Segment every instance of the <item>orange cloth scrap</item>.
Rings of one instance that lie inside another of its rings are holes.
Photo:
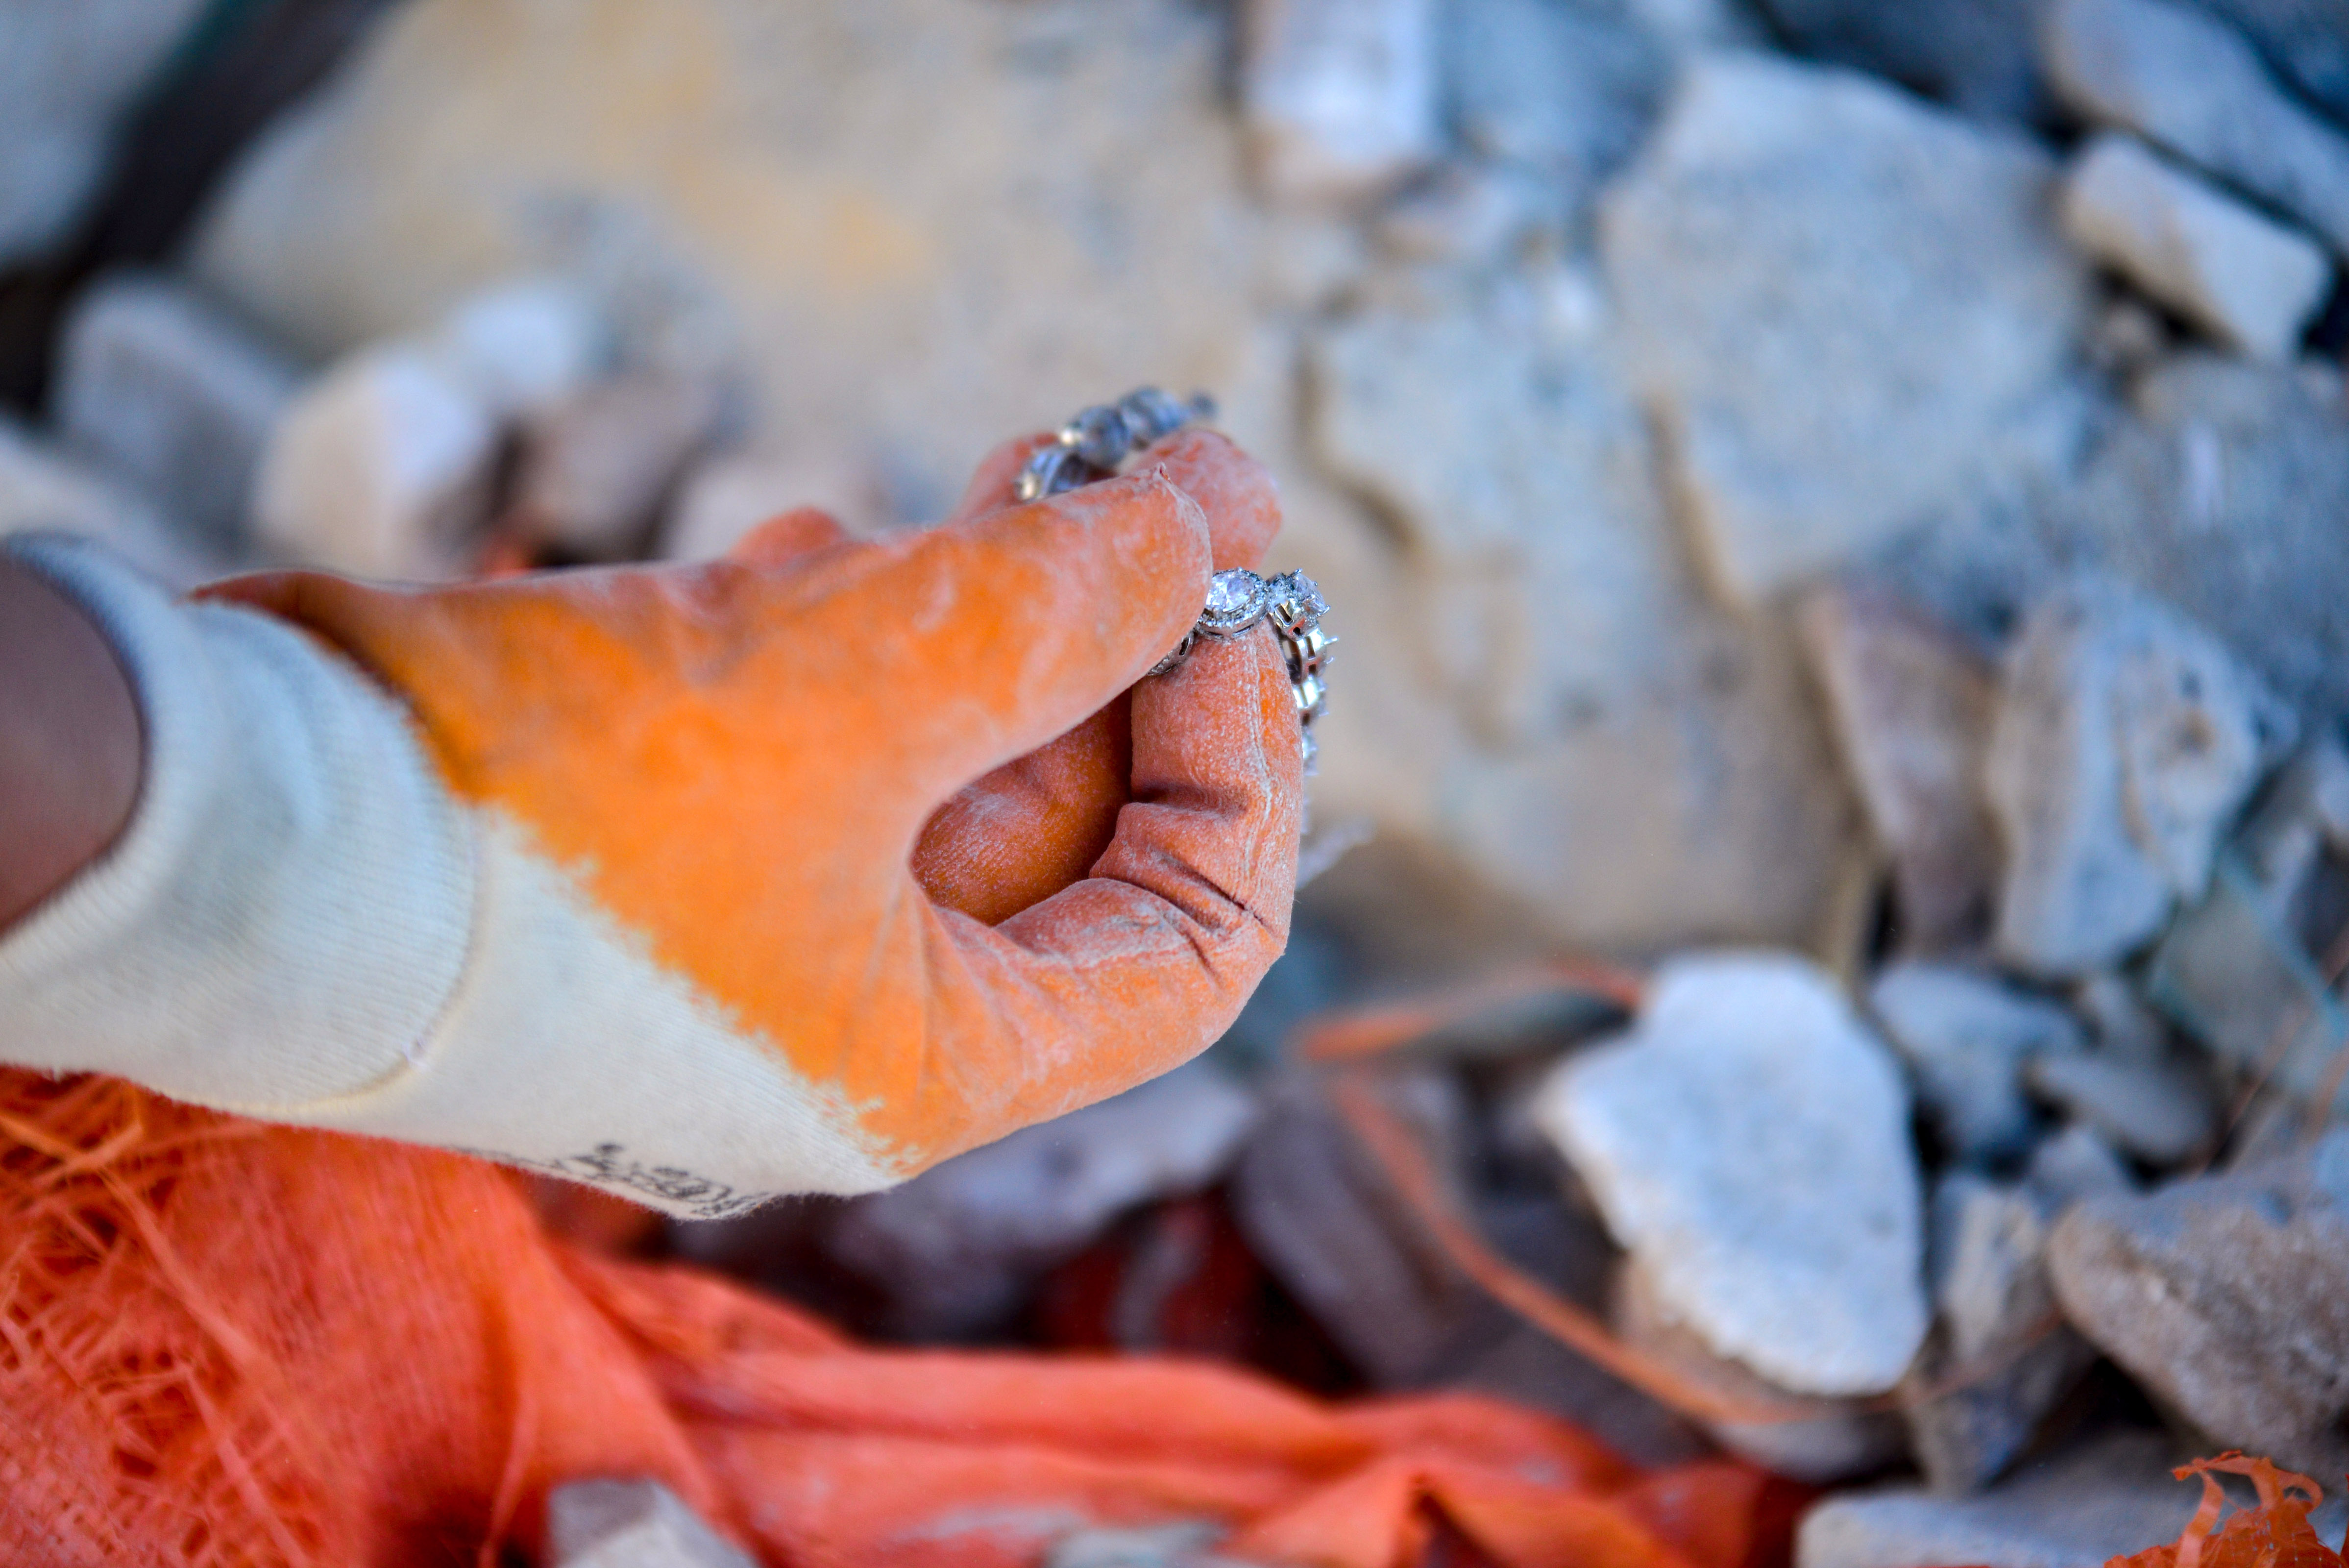
[[[1247,1562],[1369,1568],[1417,1564],[1440,1527],[1505,1568],[1741,1568],[1769,1490],[1754,1469],[1713,1462],[1642,1474],[1568,1425],[1483,1397],[1439,1396],[1332,1406],[1216,1365],[1164,1360],[866,1349],[789,1305],[687,1269],[614,1262],[551,1240],[513,1178],[486,1164],[420,1147],[250,1122],[166,1101],[114,1079],[1,1073],[0,1097],[0,1561],[30,1568],[472,1563],[538,1550],[544,1494],[566,1479],[655,1476],[772,1567],[992,1568],[1035,1563],[1071,1527],[1210,1518],[1231,1528],[1219,1551]]]
[[[2344,1553],[2323,1544],[2308,1521],[2308,1513],[2323,1498],[2322,1489],[2309,1477],[2282,1469],[2267,1459],[2250,1459],[2233,1451],[2190,1463],[2174,1472],[2180,1480],[2199,1475],[2205,1495],[2178,1542],[2109,1561],[2106,1568],[2343,1568]],[[2257,1496],[2256,1507],[2239,1510],[2219,1527],[2225,1499],[2216,1477],[2220,1472],[2250,1478]]]

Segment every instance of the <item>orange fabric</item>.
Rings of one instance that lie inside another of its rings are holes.
[[[506,1545],[535,1552],[545,1491],[568,1478],[657,1476],[772,1568],[1003,1568],[1031,1563],[1071,1525],[1211,1518],[1233,1528],[1226,1550],[1250,1561],[1355,1568],[1403,1568],[1440,1517],[1502,1568],[1739,1568],[1763,1480],[1740,1466],[1704,1463],[1643,1477],[1565,1425],[1478,1397],[1440,1397],[1333,1407],[1209,1364],[864,1349],[792,1308],[689,1270],[616,1263],[551,1241],[512,1176],[459,1155],[257,1124],[163,1101],[116,1080],[5,1074],[0,1093],[0,1561],[26,1568],[474,1563]]]
[[[1182,670],[1122,696],[1196,618],[1211,566],[1256,558],[1278,524],[1276,493],[1260,468],[1216,434],[1188,431],[1160,444],[1132,474],[1030,505],[1009,504],[1009,483],[1032,440],[991,457],[955,516],[935,529],[850,542],[817,513],[785,515],[723,563],[561,572],[430,588],[388,588],[310,574],[266,575],[211,590],[305,625],[405,697],[458,795],[504,815],[674,971],[846,1107],[874,1159],[900,1175],[1175,1066],[1220,1034],[1286,940],[1301,796],[1297,714],[1270,632],[1203,649]]]
[[[2237,1450],[2182,1466],[2175,1473],[2178,1480],[2199,1476],[2204,1493],[2199,1508],[2176,1543],[2154,1547],[2128,1557],[2113,1559],[2106,1568],[2342,1568],[2344,1553],[2325,1545],[2309,1522],[2308,1512],[2323,1500],[2322,1489],[2309,1477],[2282,1469],[2267,1459],[2248,1459]],[[2216,1478],[2220,1472],[2240,1475],[2251,1480],[2257,1502],[2218,1523],[2226,1501]]]

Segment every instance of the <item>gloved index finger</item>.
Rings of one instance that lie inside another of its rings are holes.
[[[840,566],[843,577],[807,610],[806,637],[797,642],[812,675],[854,687],[865,700],[844,705],[859,716],[854,732],[829,741],[857,747],[879,765],[857,774],[902,780],[907,806],[924,815],[962,784],[1063,733],[1137,680],[1188,632],[1204,604],[1211,558],[1210,528],[1199,504],[1154,467],[1033,503],[1012,505],[898,538]]]

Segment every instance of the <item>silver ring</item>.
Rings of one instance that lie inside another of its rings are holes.
[[[1203,638],[1219,640],[1243,635],[1259,621],[1269,622],[1281,648],[1299,719],[1301,752],[1307,774],[1314,773],[1318,748],[1311,727],[1327,711],[1326,671],[1337,639],[1322,629],[1320,622],[1330,607],[1312,578],[1298,571],[1268,579],[1241,567],[1218,573],[1212,577],[1202,615],[1178,645],[1146,673],[1162,676],[1180,667]]]
[[[1055,441],[1034,453],[1021,470],[1014,486],[1015,498],[1023,503],[1062,493],[1114,474],[1125,459],[1192,423],[1214,418],[1215,401],[1202,392],[1183,402],[1154,387],[1138,389],[1115,403],[1088,407],[1056,432]]]

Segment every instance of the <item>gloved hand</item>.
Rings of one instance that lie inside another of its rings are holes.
[[[1270,630],[1203,647],[1174,673],[1134,685],[1198,616],[1210,570],[1255,563],[1278,521],[1268,477],[1216,434],[1174,435],[1120,477],[1032,504],[1010,504],[1010,480],[1036,442],[1015,442],[987,461],[954,516],[936,529],[851,542],[818,513],[779,518],[722,563],[568,572],[431,588],[374,587],[308,573],[244,578],[210,593],[310,629],[382,683],[415,718],[440,777],[471,824],[478,888],[464,978],[400,1069],[359,1091],[262,1114],[442,1142],[623,1188],[685,1212],[728,1212],[776,1190],[864,1190],[1167,1070],[1213,1042],[1286,941],[1302,796],[1297,715]]]

